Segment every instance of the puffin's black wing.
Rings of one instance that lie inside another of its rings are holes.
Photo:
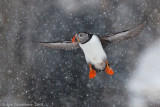
[[[124,40],[125,40],[138,36],[139,34],[143,29],[145,25],[145,22],[141,23],[143,24],[138,25],[138,26],[128,30],[124,31],[114,34],[113,34],[109,36],[100,36],[100,39],[102,43],[103,47],[104,47],[111,43],[115,43],[120,42]]]
[[[71,50],[76,49],[80,47],[79,44],[74,44],[70,41],[64,41],[62,42],[39,42],[39,44],[50,48],[57,49]]]

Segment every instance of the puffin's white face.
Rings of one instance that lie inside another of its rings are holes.
[[[78,43],[82,43],[86,42],[89,38],[89,35],[86,33],[79,33],[75,35],[72,40],[73,43],[77,43],[78,41]],[[76,38],[76,41],[75,40]]]

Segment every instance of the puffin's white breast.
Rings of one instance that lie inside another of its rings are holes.
[[[84,44],[80,44],[80,46],[82,49],[85,55],[85,56],[87,63],[89,63],[93,64],[96,68],[101,69],[103,69],[105,66],[105,62],[107,58],[106,54],[102,46],[101,42],[97,36],[95,35],[93,35],[91,39],[86,43]]]

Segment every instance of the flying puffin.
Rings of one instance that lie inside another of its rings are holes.
[[[77,33],[72,39],[72,41],[51,42],[39,42],[40,46],[41,45],[55,49],[60,49],[69,50],[81,48],[83,50],[85,57],[86,61],[88,64],[90,69],[89,78],[93,78],[95,77],[97,73],[96,70],[104,70],[107,74],[112,75],[114,74],[114,71],[110,68],[108,63],[107,60],[107,56],[104,50],[104,48],[110,44],[116,43],[121,41],[126,40],[130,38],[136,37],[143,29],[145,25],[145,23],[143,23],[131,29],[117,33],[110,35],[104,36],[100,36],[83,32],[81,33]]]

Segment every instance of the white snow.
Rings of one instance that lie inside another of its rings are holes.
[[[130,95],[129,102],[129,106],[132,107],[148,107],[146,106],[157,104],[155,105],[160,105],[160,56],[159,58],[160,52],[160,40],[159,40],[151,46],[141,54],[141,55],[138,59],[138,64],[139,64],[135,70],[134,69],[133,75],[128,83],[128,91]]]

